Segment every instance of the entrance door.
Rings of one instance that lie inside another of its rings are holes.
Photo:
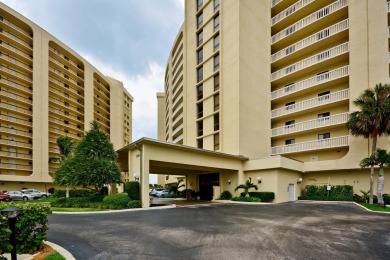
[[[289,192],[289,202],[294,202],[295,200],[295,184],[289,184],[288,190]]]
[[[213,186],[219,186],[219,173],[213,173],[211,174],[207,174],[199,175],[199,185],[200,199],[203,200],[212,200],[213,194]]]

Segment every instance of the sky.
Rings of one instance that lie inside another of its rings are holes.
[[[164,77],[167,60],[174,40],[184,20],[184,0],[31,0],[0,0],[7,5],[57,38],[88,61],[102,73],[123,82],[124,86],[134,98],[133,109],[133,141],[143,137],[157,138],[157,105],[156,92],[162,92],[164,88]],[[150,183],[157,183],[156,176],[150,176]]]

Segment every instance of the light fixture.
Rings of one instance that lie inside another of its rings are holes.
[[[228,185],[232,184],[231,183],[231,180],[230,179],[227,181]]]
[[[301,184],[303,180],[301,177],[299,179],[298,177],[297,184]]]
[[[139,181],[139,175],[138,177],[136,173],[133,174],[134,176],[135,181]]]
[[[11,260],[15,260],[17,259],[16,246],[16,216],[17,216],[19,212],[23,212],[21,208],[11,207],[10,208],[6,208],[0,211],[2,214],[5,213],[7,214],[9,223],[9,227],[11,231],[10,242],[12,246],[11,255]]]
[[[261,184],[262,182],[261,177],[257,177],[258,184]]]

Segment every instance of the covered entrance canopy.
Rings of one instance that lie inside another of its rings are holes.
[[[242,168],[242,162],[248,160],[246,157],[227,154],[190,147],[147,138],[143,138],[117,151],[118,153],[118,162],[123,172],[127,172],[131,175],[135,175],[139,176],[141,191],[141,196],[143,207],[149,207],[149,174],[165,174],[182,175],[186,176],[186,189],[198,190],[200,185],[198,176],[208,174],[219,174],[219,183],[221,191],[229,188],[227,187],[235,187],[244,181],[244,174]]]

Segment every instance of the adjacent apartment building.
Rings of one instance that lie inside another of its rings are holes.
[[[160,140],[208,151],[246,157],[238,169],[238,175],[223,176],[220,171],[213,185],[233,191],[236,185],[251,177],[262,191],[275,191],[277,201],[295,200],[304,185],[346,184],[354,186],[355,193],[369,189],[369,172],[359,168],[359,161],[369,155],[370,140],[351,136],[346,126],[350,111],[357,111],[352,102],[366,89],[376,84],[389,82],[389,59],[390,3],[383,0],[189,0],[185,2],[185,20],[173,44],[166,68],[164,93],[158,93],[159,110],[159,136]],[[382,138],[377,146],[389,149],[389,138]],[[201,181],[202,173],[197,178],[197,188],[201,190]],[[390,193],[390,185],[386,185],[384,193]]]
[[[79,55],[40,27],[0,2],[0,190],[18,190],[23,187],[43,189],[47,189],[52,181],[52,175],[58,164],[49,163],[49,158],[59,156],[59,151],[55,140],[60,136],[68,136],[77,141],[82,138],[84,131],[88,130],[92,121],[96,120],[110,138],[116,150],[132,142],[132,106],[133,98],[126,90],[121,81],[105,76]]]

